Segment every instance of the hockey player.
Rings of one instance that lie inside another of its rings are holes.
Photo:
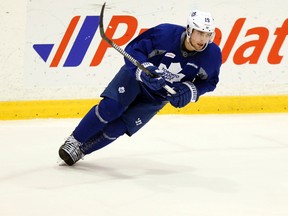
[[[73,132],[59,149],[59,156],[69,165],[75,164],[78,160],[91,153],[109,144],[125,133],[130,137],[141,128],[160,110],[168,103],[177,108],[185,107],[188,103],[197,101],[201,95],[214,90],[219,80],[219,74],[222,61],[222,57],[220,49],[216,44],[212,42],[215,32],[214,20],[209,13],[196,10],[189,15],[186,27],[172,24],[161,24],[146,31],[130,42],[124,50],[135,58],[155,76],[150,76],[125,59],[125,63],[101,95],[102,99],[98,105],[93,106],[89,112],[85,115]],[[168,94],[163,87],[166,83],[176,91],[176,94]]]

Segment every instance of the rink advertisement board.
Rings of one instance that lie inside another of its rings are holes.
[[[161,23],[169,22],[185,26],[189,11],[196,8],[210,11],[215,18],[216,27],[216,35],[214,42],[220,46],[223,56],[223,62],[219,85],[213,95],[245,95],[282,94],[287,92],[288,74],[287,70],[288,50],[288,39],[286,40],[288,25],[288,19],[283,0],[278,4],[259,1],[255,1],[243,4],[239,1],[233,1],[233,4],[207,0],[208,1],[182,1],[180,5],[177,1],[155,2],[151,3],[136,1],[109,1],[106,8],[104,23],[107,35],[123,48],[128,42],[146,29]],[[124,62],[122,57],[101,38],[99,32],[99,16],[102,4],[90,0],[78,1],[62,0],[61,3],[47,0],[28,1],[27,37],[25,79],[26,86],[43,87],[71,88],[73,92],[78,86],[85,86],[94,91],[100,93]],[[92,93],[88,92],[85,96],[89,97]]]
[[[1,21],[3,47],[0,51],[1,69],[0,119],[44,117],[74,117],[82,116],[91,106],[99,101],[101,93],[123,64],[125,59],[120,54],[101,39],[99,31],[99,16],[103,2],[92,0],[63,0],[59,1],[47,0],[28,1],[24,0],[10,0],[6,4]],[[214,41],[222,49],[223,61],[219,83],[215,91],[204,96],[197,103],[180,110],[171,108],[167,113],[222,113],[265,112],[287,112],[288,96],[288,19],[287,12],[288,2],[281,0],[274,0],[273,3],[261,0],[249,1],[244,3],[240,0],[228,1],[213,0],[197,1],[184,0],[180,2],[176,0],[158,1],[134,1],[126,0],[120,1],[112,0],[106,2],[104,24],[105,34],[123,49],[129,42],[147,29],[162,23],[171,23],[186,26],[189,13],[194,9],[211,12],[215,20],[216,34]]]

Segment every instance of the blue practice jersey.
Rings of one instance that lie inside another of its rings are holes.
[[[186,35],[184,27],[172,24],[161,24],[146,31],[137,37],[128,44],[125,50],[128,53],[141,63],[146,62],[150,62],[164,71],[164,77],[167,84],[173,87],[173,83],[178,82],[190,81],[193,82],[197,89],[198,97],[207,92],[214,90],[219,80],[219,74],[222,61],[221,49],[214,43],[209,43],[205,50],[198,52],[188,52],[183,49],[183,45]],[[131,75],[135,77],[135,72],[137,68],[132,63],[125,59],[126,66],[131,73]]]

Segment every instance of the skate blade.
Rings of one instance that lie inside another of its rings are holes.
[[[57,160],[57,164],[60,166],[67,166],[67,164],[63,161],[65,160],[63,160],[59,157]]]

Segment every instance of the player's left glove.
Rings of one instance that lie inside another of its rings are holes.
[[[175,88],[173,89],[177,92],[176,94],[167,96],[167,98],[172,106],[179,108],[186,106],[189,102],[195,102],[197,99],[197,90],[195,86],[192,82],[186,81],[187,82],[178,83],[174,84]]]

